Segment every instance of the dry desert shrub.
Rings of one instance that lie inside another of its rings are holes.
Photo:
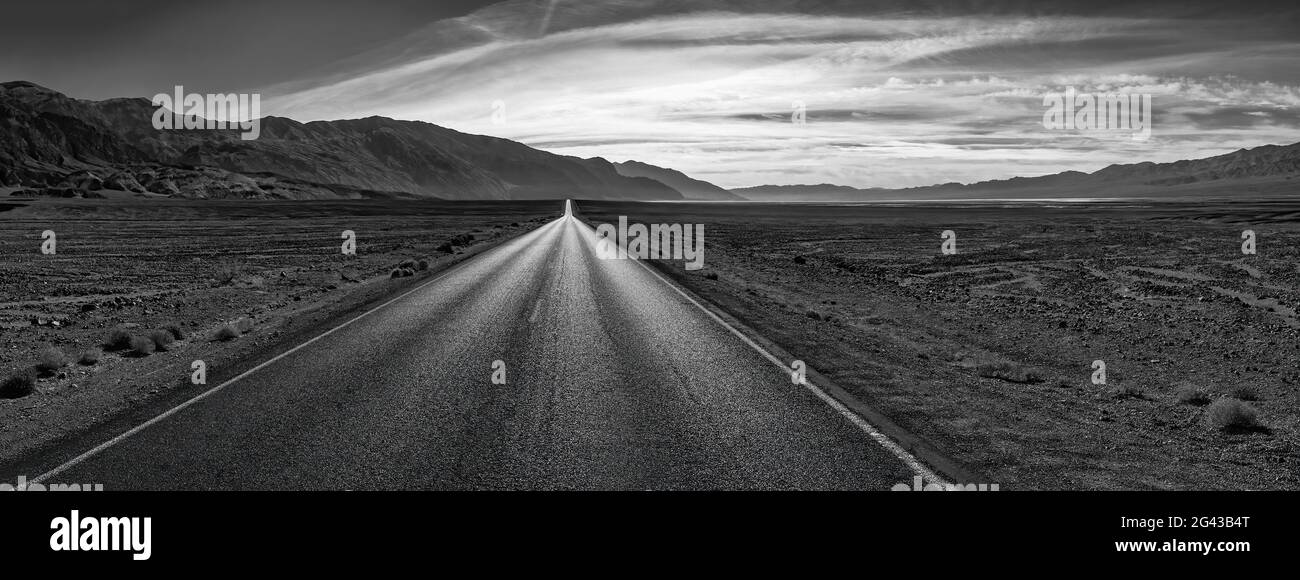
[[[154,330],[147,336],[154,344],[156,349],[159,351],[167,351],[171,345],[175,342],[175,337],[169,332],[165,330]]]
[[[182,340],[185,338],[185,334],[182,328],[178,324],[172,323],[163,327],[163,329],[172,335],[175,340]]]
[[[979,364],[975,369],[979,377],[994,378],[1015,383],[1029,384],[1043,382],[1042,376],[1034,369],[1010,362],[1002,361],[996,362]]]
[[[1178,390],[1176,394],[1177,403],[1201,406],[1209,404],[1211,400],[1209,395],[1203,390],[1193,385],[1183,385]]]
[[[233,282],[243,275],[245,269],[242,264],[234,263],[218,265],[214,271],[214,276],[218,285],[225,285]]]
[[[115,351],[130,349],[132,336],[129,331],[121,327],[112,329],[106,338],[103,346],[106,350]]]
[[[1258,418],[1258,414],[1255,408],[1249,404],[1232,398],[1220,398],[1206,409],[1206,417],[1211,426],[1222,431],[1248,431],[1262,428]]]
[[[142,357],[150,355],[156,351],[157,347],[153,340],[149,337],[145,336],[135,336],[130,339],[130,349],[133,354],[138,357]]]
[[[78,360],[79,364],[86,366],[92,366],[98,363],[102,354],[101,350],[98,348],[91,348],[83,352],[82,352]]]
[[[247,317],[243,317],[220,328],[215,335],[215,340],[224,341],[231,340],[249,332],[253,329],[253,321]]]
[[[216,333],[214,337],[216,340],[223,341],[231,340],[240,336],[239,331],[235,329],[233,325],[227,324],[220,328]]]
[[[36,374],[34,369],[25,369],[11,375],[0,384],[0,399],[15,399],[24,397],[33,393],[35,389]]]
[[[53,373],[68,363],[67,357],[61,350],[56,347],[51,347],[42,352],[35,367],[40,373],[48,375]]]
[[[1115,396],[1120,399],[1148,399],[1147,394],[1141,388],[1128,385],[1121,385],[1116,388]]]

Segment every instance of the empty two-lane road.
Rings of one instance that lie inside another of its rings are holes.
[[[565,212],[561,218],[448,271],[411,292],[146,425],[81,455],[43,476],[46,482],[97,482],[109,489],[886,489],[911,480],[916,472],[858,424],[802,385],[663,280],[635,261],[598,259],[589,227]],[[505,363],[506,384],[493,384],[493,362]]]

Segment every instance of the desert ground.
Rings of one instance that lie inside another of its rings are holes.
[[[1300,302],[1300,209],[1287,202],[972,203],[858,205],[578,202],[579,215],[588,222],[699,223],[706,225],[705,269],[686,272],[680,262],[659,262],[659,268],[974,473],[1007,489],[1294,489],[1300,486],[1297,446],[1297,306]],[[533,229],[561,213],[560,202],[433,202],[385,200],[274,202],[167,200],[126,195],[102,199],[0,200],[0,368],[6,376],[35,375],[31,393],[5,391],[0,401],[0,464],[20,470],[62,439],[91,430],[115,433],[206,387],[192,384],[192,361],[205,360],[208,387],[235,375],[478,252]],[[344,229],[357,233],[356,256],[340,252]],[[1256,232],[1256,255],[1242,254],[1242,231]],[[56,232],[56,254],[41,254],[44,230]],[[944,230],[956,233],[956,254],[940,253]],[[1096,360],[1106,363],[1106,383],[1093,380]]]
[[[118,430],[205,387],[192,385],[193,361],[203,359],[210,387],[350,316],[500,242],[532,230],[563,212],[559,201],[490,203],[382,200],[278,202],[168,200],[125,194],[104,199],[0,199],[0,369],[6,382],[0,402],[0,464],[28,465],[57,440],[89,429]],[[343,255],[344,230],[356,233],[356,255]],[[55,254],[42,254],[45,230],[55,232]],[[30,392],[9,377],[35,377]],[[121,333],[123,344],[111,345],[113,333]]]
[[[1300,383],[1297,307],[1300,303],[1300,207],[1291,202],[1165,202],[1046,204],[953,202],[913,205],[817,205],[580,202],[581,215],[589,224],[614,223],[624,214],[634,223],[700,223],[706,225],[705,268],[687,272],[680,261],[656,262],[659,268],[965,467],[1005,489],[1297,489],[1300,485],[1298,390]],[[956,255],[941,254],[941,233],[956,233]],[[1244,255],[1242,233],[1256,232],[1256,255]],[[1106,364],[1105,384],[1094,381],[1094,360]]]

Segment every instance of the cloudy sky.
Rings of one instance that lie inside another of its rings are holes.
[[[1201,157],[1264,144],[1300,142],[1300,11],[1291,4],[1234,2],[1223,8],[1186,2],[1143,3],[1137,9],[1118,2],[715,0],[517,0],[506,2],[372,2],[276,0],[256,5],[233,1],[200,3],[148,2],[95,3],[55,30],[42,29],[66,1],[52,0],[19,10],[30,25],[1,31],[18,50],[0,57],[0,78],[32,80],[78,97],[147,96],[180,84],[202,92],[260,91],[265,113],[307,121],[376,115],[426,121],[458,130],[506,137],[561,154],[637,160],[675,168],[726,187],[827,182],[864,187],[898,187],[1096,169],[1112,163]],[[1151,94],[1154,117],[1151,139],[1137,142],[1128,132],[1088,133],[1043,128],[1043,96],[1070,87],[1089,93]],[[35,50],[22,40],[45,40],[51,47]],[[807,110],[802,124],[791,121],[797,107]]]

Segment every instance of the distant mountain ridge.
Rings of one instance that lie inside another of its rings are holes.
[[[956,199],[982,197],[1022,198],[1077,197],[1115,197],[1178,194],[1192,189],[1237,181],[1283,182],[1300,176],[1300,143],[1288,145],[1267,145],[1200,159],[1161,163],[1147,162],[1111,165],[1091,173],[1071,171],[1036,177],[1018,177],[965,184],[953,183],[898,189],[858,189],[846,186],[830,185],[761,186],[728,190],[732,193],[754,201],[862,201],[882,199]]]
[[[682,194],[657,180],[621,175],[614,164],[599,158],[585,159],[548,153],[510,140],[462,133],[427,123],[376,118],[302,123],[281,117],[262,118],[260,139],[243,141],[238,130],[154,130],[152,123],[154,108],[147,99],[78,100],[29,82],[0,82],[0,185],[30,187],[69,187],[112,180],[113,185],[138,185],[141,191],[186,197],[305,198],[384,196],[436,197],[446,199],[508,199],[575,198],[645,200],[682,200]]]
[[[709,182],[692,178],[676,170],[660,167],[637,161],[629,161],[614,164],[621,175],[632,177],[642,177],[656,180],[669,186],[680,192],[687,200],[708,201],[740,201],[745,199]]]
[[[830,201],[849,201],[871,199],[877,192],[886,191],[878,188],[866,189],[860,189],[848,186],[828,184],[819,184],[815,185],[768,185],[733,189],[728,191],[745,199],[753,201],[792,201],[807,200]]]

